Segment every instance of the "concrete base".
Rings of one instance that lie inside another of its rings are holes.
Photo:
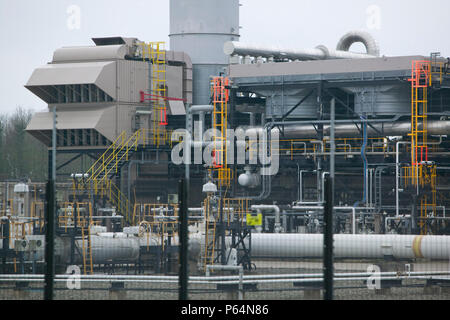
[[[237,291],[228,291],[226,294],[227,299],[230,300],[239,300],[239,292]],[[241,295],[243,296],[243,300],[245,300],[245,292]]]
[[[450,294],[450,287],[446,286],[444,286],[440,287],[441,290],[439,291],[443,294]]]
[[[127,298],[127,291],[125,290],[125,286],[124,282],[112,282],[111,287],[109,291],[109,299],[112,300],[126,300]]]
[[[127,300],[127,292],[124,290],[110,290],[109,293],[109,300]]]
[[[433,285],[427,285],[425,286],[424,287],[423,294],[430,295],[439,295],[441,292],[441,288],[439,286]]]
[[[14,300],[26,300],[30,299],[30,292],[28,290],[20,289],[15,289],[13,290],[14,294]]]
[[[304,299],[311,300],[321,300],[323,297],[322,292],[323,291],[319,289],[315,290],[314,289],[310,290],[304,290]]]
[[[375,289],[375,294],[378,295],[387,295],[391,294],[391,288],[383,288],[381,289]]]

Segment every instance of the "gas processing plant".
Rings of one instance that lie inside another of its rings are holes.
[[[123,37],[92,38],[92,46],[56,48],[49,64],[34,69],[25,87],[48,105],[48,112],[35,113],[26,131],[49,149],[49,175],[52,168],[52,129],[56,123],[57,199],[55,251],[56,269],[63,273],[70,265],[78,265],[84,275],[95,274],[107,269],[114,274],[131,271],[137,274],[169,274],[177,271],[178,253],[179,179],[189,180],[189,253],[191,274],[203,274],[215,266],[242,266],[244,273],[254,271],[258,261],[320,260],[323,253],[324,182],[328,176],[334,176],[334,259],[365,261],[389,259],[397,261],[448,261],[450,257],[450,217],[445,214],[450,205],[450,60],[431,50],[429,56],[384,56],[376,40],[366,31],[349,31],[333,46],[283,48],[239,42],[239,0],[170,0],[170,44]],[[1,183],[2,273],[41,273],[44,259],[44,183],[5,183]],[[364,43],[367,53],[349,52],[350,47],[357,42]],[[72,173],[63,168],[80,158],[82,165]]]

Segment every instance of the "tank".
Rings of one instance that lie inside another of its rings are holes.
[[[223,51],[224,43],[228,41],[239,41],[239,0],[170,0],[170,48],[174,51],[181,51],[187,53],[193,61],[193,75],[194,79],[193,88],[193,103],[196,105],[202,105],[209,104],[210,100],[210,83],[209,78],[212,76],[218,76],[228,64],[228,57]]]

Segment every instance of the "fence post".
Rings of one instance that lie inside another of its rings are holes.
[[[180,203],[179,218],[179,234],[180,238],[179,251],[180,264],[179,277],[179,300],[188,300],[188,212],[187,195],[188,193],[186,180],[182,178],[179,182],[179,199]]]
[[[324,254],[323,258],[324,278],[324,300],[333,300],[333,203],[332,182],[332,178],[328,176],[325,180],[325,194],[324,217]]]
[[[45,281],[44,300],[53,300],[54,274],[55,274],[54,257],[54,246],[55,224],[54,222],[55,218],[55,188],[53,180],[49,180],[47,184],[46,190],[47,202],[46,214],[46,218],[47,226],[46,224],[45,247],[45,258],[46,266],[45,277]]]

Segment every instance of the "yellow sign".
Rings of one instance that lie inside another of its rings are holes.
[[[262,215],[261,213],[256,215],[249,214],[248,213],[246,217],[247,223],[247,225],[252,226],[262,226]]]

